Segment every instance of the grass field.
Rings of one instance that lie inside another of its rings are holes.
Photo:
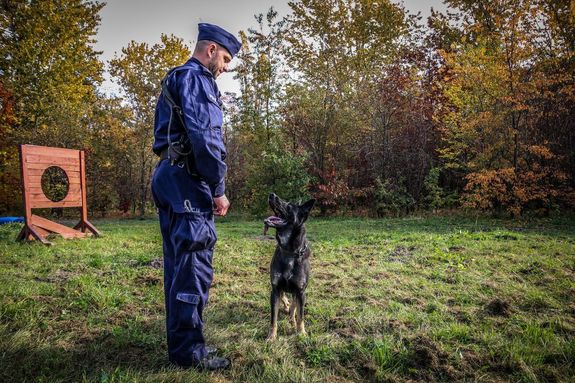
[[[471,218],[331,219],[311,218],[307,225],[313,251],[312,276],[308,291],[306,327],[309,337],[296,337],[285,315],[281,315],[277,342],[265,343],[269,321],[269,287],[268,266],[276,242],[262,235],[263,221],[234,218],[218,219],[219,240],[214,258],[215,277],[206,314],[206,337],[233,361],[230,369],[218,374],[176,369],[167,364],[163,304],[160,233],[156,220],[97,220],[93,223],[103,232],[104,238],[66,241],[56,237],[54,246],[13,243],[21,225],[0,225],[0,382],[8,382],[330,382],[413,381],[542,382],[575,382],[575,218],[558,218],[525,222]]]

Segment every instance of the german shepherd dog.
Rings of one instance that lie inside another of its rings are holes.
[[[301,205],[286,202],[273,193],[268,198],[269,204],[275,215],[264,220],[264,236],[269,226],[275,228],[277,245],[270,265],[271,295],[270,299],[271,307],[271,326],[267,340],[270,341],[275,339],[277,335],[277,323],[280,297],[285,306],[289,311],[290,320],[296,329],[296,333],[306,336],[304,321],[305,293],[310,272],[310,261],[311,251],[307,239],[304,225],[315,202],[314,198]],[[291,306],[285,295],[292,294],[292,301]]]

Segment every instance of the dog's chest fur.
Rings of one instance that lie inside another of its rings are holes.
[[[309,273],[309,249],[305,255],[299,256],[292,253],[285,253],[279,246],[276,250],[272,259],[271,270],[271,283],[282,291],[291,292],[305,289]]]

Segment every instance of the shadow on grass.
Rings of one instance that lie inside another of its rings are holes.
[[[49,340],[35,339],[31,329],[8,333],[5,326],[0,334],[2,350],[0,352],[0,381],[9,382],[42,381],[50,382],[63,381],[107,381],[107,377],[119,371],[137,375],[153,373],[169,367],[165,342],[165,333],[161,330],[164,325],[164,320],[159,320],[151,325],[134,326],[118,328],[114,331],[106,331],[95,336],[78,339],[59,340],[56,344],[51,344]]]
[[[90,381],[95,382],[139,379],[146,375],[159,373],[171,368],[167,358],[167,350],[163,318],[152,322],[142,323],[131,321],[121,326],[108,325],[90,334],[83,335],[71,325],[68,336],[59,336],[57,340],[41,339],[37,335],[40,331],[31,327],[23,329],[9,329],[9,325],[0,326],[0,382],[25,382]],[[269,315],[267,307],[249,301],[239,300],[230,302],[215,302],[207,308],[206,332],[214,335],[207,338],[208,342],[217,342],[240,340],[253,333],[253,328],[261,328],[262,339],[267,328]]]

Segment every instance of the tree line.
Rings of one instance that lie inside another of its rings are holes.
[[[272,190],[289,199],[317,198],[321,214],[402,215],[420,209],[469,208],[511,214],[543,214],[575,206],[575,2],[568,0],[446,0],[447,12],[432,11],[426,20],[387,0],[300,0],[290,2],[291,14],[279,15],[273,8],[255,16],[253,25],[240,32],[243,44],[234,73],[240,84],[241,93],[224,95],[226,123],[223,130],[228,152],[228,196],[236,209],[258,213],[266,209],[266,195]],[[163,35],[154,46],[133,41],[107,63],[101,62],[93,46],[103,3],[77,0],[5,0],[1,2],[0,69],[0,213],[21,210],[18,145],[24,143],[85,149],[87,153],[88,197],[91,211],[145,214],[152,209],[148,182],[157,159],[151,151],[154,108],[164,73],[190,56],[190,47],[179,37]],[[105,64],[123,96],[114,98],[99,91]]]

